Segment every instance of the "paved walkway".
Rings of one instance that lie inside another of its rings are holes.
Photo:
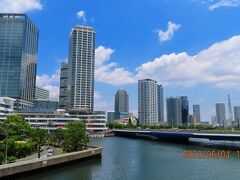
[[[16,162],[30,160],[34,159],[38,159],[38,153],[35,153],[35,154],[25,157],[26,158],[17,159]],[[44,146],[44,150],[41,152],[41,156],[40,158],[48,157],[47,156],[48,152],[47,147],[49,146]],[[52,148],[54,152],[54,156],[56,154],[58,154],[62,152],[62,149],[53,147]]]

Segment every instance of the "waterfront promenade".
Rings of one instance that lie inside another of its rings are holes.
[[[82,151],[69,153],[47,157],[36,159],[29,160],[16,162],[17,163],[13,163],[2,165],[0,167],[0,178],[5,177],[11,176],[31,171],[42,170],[47,169],[52,167],[69,163],[76,161],[80,161],[87,158],[100,157],[101,157],[102,153],[102,149],[101,147],[97,147],[97,148],[92,147],[90,148]]]

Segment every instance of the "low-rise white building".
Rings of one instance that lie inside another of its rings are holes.
[[[92,112],[88,111],[89,112],[73,111],[67,112],[63,109],[59,109],[55,111],[43,110],[39,110],[35,108],[23,109],[19,111],[14,111],[14,102],[17,100],[7,97],[0,97],[0,122],[6,119],[8,115],[18,115],[23,117],[31,126],[32,127],[36,127],[49,130],[49,131],[54,130],[58,128],[64,128],[66,123],[77,121],[81,121],[85,123],[86,130],[89,132],[92,132],[105,131],[109,129],[106,126],[106,113],[103,111],[96,111]]]
[[[12,113],[14,109],[14,103],[16,100],[12,98],[6,97],[0,97],[0,118],[3,118],[11,114],[12,114]]]
[[[50,130],[54,130],[58,128],[64,128],[66,123],[77,121],[81,121],[85,123],[86,129],[89,132],[105,131],[109,128],[106,127],[106,117],[105,112],[94,112],[90,114],[77,114],[79,113],[73,114],[67,113],[63,110],[59,110],[57,111],[51,112],[45,111],[47,112],[35,112],[31,111],[27,112],[28,111],[22,112],[14,112],[15,115],[18,115],[24,117],[24,118],[31,126],[32,127],[40,128]]]

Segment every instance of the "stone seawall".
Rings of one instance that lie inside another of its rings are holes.
[[[0,178],[3,177],[14,175],[35,170],[39,170],[43,168],[55,166],[60,164],[69,163],[73,161],[77,161],[83,159],[95,157],[101,157],[102,153],[102,148],[100,147],[98,148],[93,148],[86,150],[64,154],[52,156],[50,157],[45,157],[38,159],[31,160],[13,163],[8,164],[0,166]]]

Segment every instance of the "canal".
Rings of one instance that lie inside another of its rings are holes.
[[[202,180],[206,179],[217,180],[223,180],[240,179],[240,158],[239,160],[235,152],[230,152],[231,158],[205,159],[187,159],[182,157],[184,150],[212,150],[212,148],[207,148],[196,146],[183,145],[166,143],[158,141],[145,140],[116,137],[111,137],[107,138],[93,138],[89,144],[103,147],[103,154],[102,159],[93,159],[52,170],[43,173],[43,172],[23,178],[29,180],[89,180],[93,179],[106,180],[149,180],[153,179],[172,180]]]

